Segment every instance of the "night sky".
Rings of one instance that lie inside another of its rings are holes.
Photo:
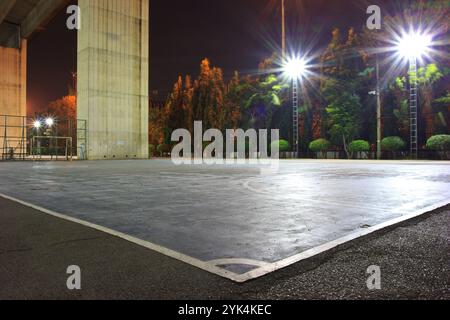
[[[250,73],[256,70],[259,62],[273,53],[280,42],[280,13],[278,6],[279,0],[151,0],[150,39],[151,58],[150,81],[151,90],[158,90],[160,99],[164,99],[179,74],[197,76],[200,62],[203,58],[208,57],[213,65],[223,68],[226,79],[236,70],[242,73]],[[65,26],[66,13],[62,11],[47,27],[45,31],[37,35],[29,42],[28,59],[28,95],[29,113],[43,108],[50,102],[66,94],[68,85],[72,83],[71,71],[76,70],[76,32],[67,30]],[[374,0],[369,2],[365,0],[286,0],[288,4],[287,12],[288,20],[288,42],[293,47],[302,44],[314,50],[319,50],[326,46],[330,38],[331,31],[335,26],[345,30],[352,26],[359,29],[364,25],[367,18],[366,11],[369,4],[377,4],[389,11],[405,1],[391,0]],[[389,9],[383,4],[389,3]]]

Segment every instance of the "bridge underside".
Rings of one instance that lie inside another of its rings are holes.
[[[89,159],[111,159],[144,158],[148,157],[148,82],[149,0],[78,0],[81,11],[81,28],[78,32],[78,118],[88,120],[87,145],[83,146]],[[0,0],[0,115],[19,116],[26,116],[26,82],[27,42],[37,32],[41,31],[54,16],[71,2],[67,0]],[[15,128],[9,128],[8,136],[16,136]],[[7,141],[8,146],[13,146],[17,142]],[[2,138],[0,150],[5,143]],[[14,148],[24,148],[16,144]]]

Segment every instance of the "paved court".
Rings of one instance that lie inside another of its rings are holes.
[[[243,281],[260,276],[377,229],[382,224],[387,225],[413,215],[429,211],[450,202],[450,164],[443,162],[407,162],[281,161],[279,173],[261,175],[258,166],[174,166],[170,161],[115,161],[59,163],[0,163],[0,194],[46,210],[51,214],[60,214],[116,235],[233,280]]]

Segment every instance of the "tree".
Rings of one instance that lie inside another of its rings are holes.
[[[420,91],[419,101],[421,106],[419,109],[421,112],[425,127],[425,135],[427,139],[434,134],[435,128],[434,124],[435,120],[433,106],[433,85],[444,76],[436,64],[429,64],[424,67],[419,68],[417,72],[417,80]],[[397,127],[402,138],[407,139],[409,136],[409,126],[410,118],[408,93],[406,89],[408,85],[408,81],[406,77],[397,77],[389,87],[394,96],[394,101],[396,106],[393,110],[393,113],[397,121]]]
[[[224,106],[225,87],[223,79],[223,71],[219,68],[211,68],[210,63],[208,59],[204,59],[201,63],[199,79],[195,82],[192,97],[192,104],[194,121],[203,121],[204,128],[213,128],[224,129],[225,117],[226,112]]]
[[[329,119],[331,127],[329,131],[333,141],[337,141],[341,140],[344,149],[348,157],[351,158],[351,152],[348,148],[348,142],[353,140],[359,134],[360,126],[360,119],[359,114],[361,107],[360,99],[357,95],[344,91],[340,94],[336,95],[330,99],[332,101],[326,109]]]
[[[353,29],[349,30],[347,38],[345,42],[342,41],[339,30],[335,29],[333,32],[331,41],[327,49],[322,57],[323,69],[322,68],[323,78],[321,86],[321,91],[324,102],[327,106],[325,109],[326,113],[326,122],[328,125],[328,133],[334,143],[342,145],[348,156],[350,155],[348,148],[348,142],[360,135],[363,121],[362,96],[366,97],[369,90],[367,78],[371,74],[363,71],[368,70],[364,54],[361,50],[361,42],[360,38]],[[365,119],[371,113],[365,112]]]
[[[164,109],[157,106],[150,105],[149,116],[149,144],[156,146],[165,142],[165,131],[166,121],[165,116]]]
[[[397,77],[394,82],[389,87],[394,97],[393,101],[395,105],[393,109],[393,114],[396,120],[396,125],[399,133],[404,140],[409,139],[410,114],[409,113],[409,101],[407,97],[406,84],[406,77]]]
[[[237,129],[241,120],[241,104],[244,98],[242,97],[245,86],[246,80],[249,78],[244,78],[242,79],[237,71],[235,71],[233,77],[229,83],[227,91],[225,104],[226,120],[226,124],[227,128]]]
[[[439,121],[439,123],[443,129],[444,132],[450,133],[450,92],[448,92],[443,96],[434,100],[433,104],[435,109],[440,110],[437,114]]]
[[[194,113],[193,107],[192,100],[193,102],[194,89],[190,75],[187,75],[185,79],[185,88],[183,94],[183,104],[185,120],[185,124],[184,128],[186,128],[192,135],[194,130],[194,128],[193,130],[194,122],[194,116],[193,111]]]
[[[273,116],[276,109],[281,107],[282,103],[280,96],[280,92],[285,88],[280,82],[278,78],[274,75],[267,75],[269,76],[262,77],[253,82],[253,85],[250,89],[251,95],[243,102],[243,111],[242,120],[246,122],[246,127],[250,127],[256,129],[267,129],[271,127]]]
[[[434,133],[434,118],[432,106],[433,100],[433,85],[443,77],[443,75],[436,64],[428,64],[427,66],[419,68],[417,72],[417,79],[421,93],[422,101],[422,114],[425,120],[426,134],[427,139],[431,137]]]
[[[178,129],[185,128],[186,122],[186,115],[184,103],[183,85],[183,81],[182,76],[179,76],[178,81],[174,85],[171,95],[170,95],[165,107],[165,114],[167,133],[169,137],[166,137],[166,142],[167,142],[173,131]]]
[[[52,116],[61,119],[76,119],[77,111],[77,103],[76,96],[72,95],[69,95],[54,101],[49,104],[47,108],[47,113]]]

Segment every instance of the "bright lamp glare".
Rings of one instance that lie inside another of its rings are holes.
[[[51,118],[47,118],[45,121],[47,126],[50,127],[52,127],[54,124],[54,120]]]
[[[398,42],[397,47],[398,52],[402,57],[407,58],[421,58],[428,50],[431,45],[432,40],[431,36],[426,35],[418,33],[410,33],[403,36]]]
[[[292,79],[299,79],[304,76],[307,69],[307,64],[305,60],[304,59],[296,58],[292,58],[294,59],[289,59],[285,64],[283,70],[284,68],[284,71],[285,75]]]
[[[39,120],[35,120],[33,124],[34,128],[39,129],[42,125],[40,121]]]

